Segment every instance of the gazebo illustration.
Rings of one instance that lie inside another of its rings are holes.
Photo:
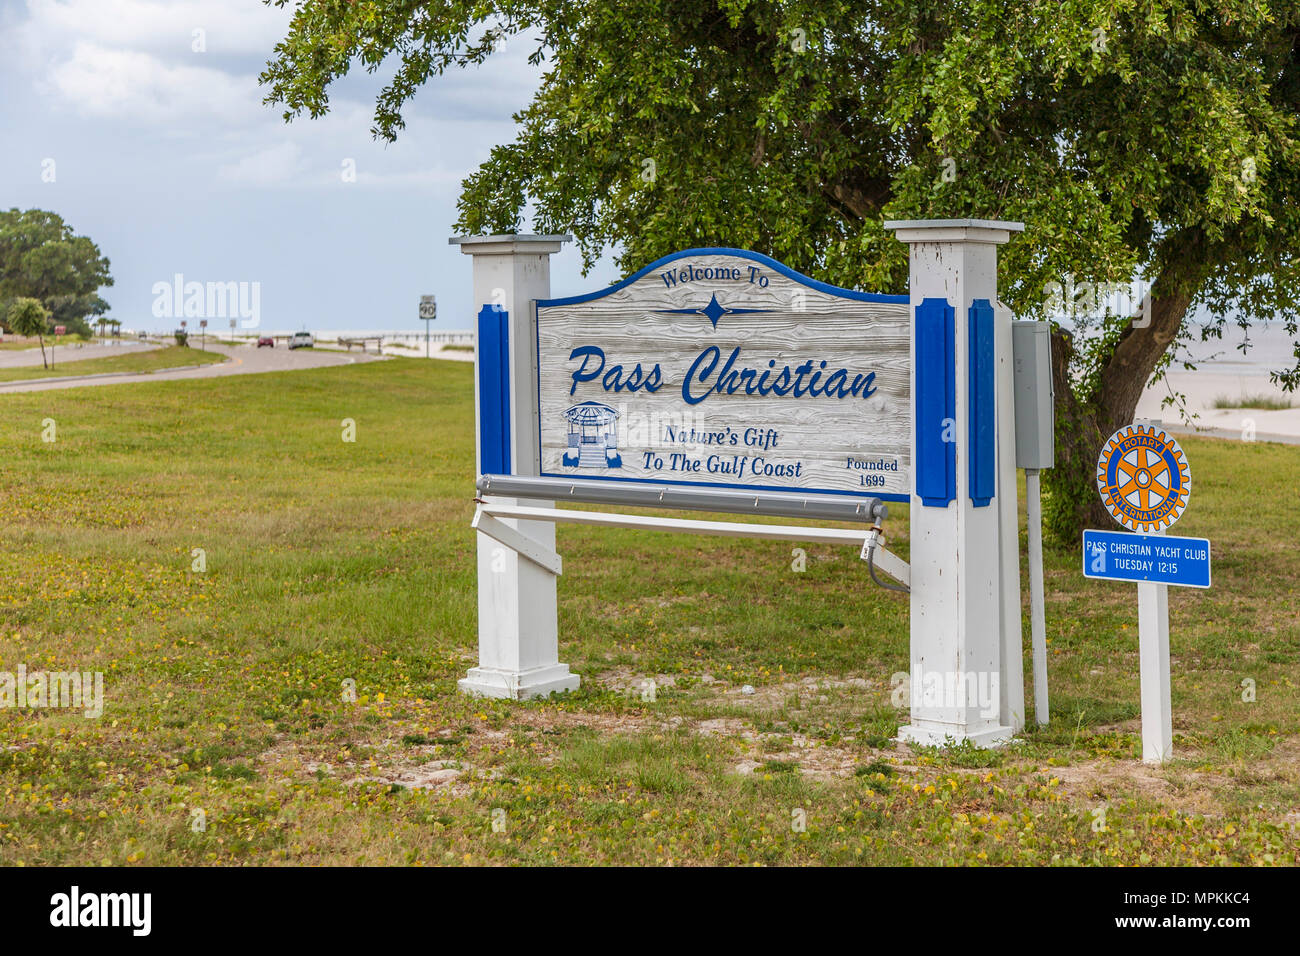
[[[595,401],[588,401],[571,406],[563,413],[568,425],[567,449],[562,458],[564,467],[597,468],[621,468],[621,458],[618,452],[614,423],[619,413],[609,406]]]

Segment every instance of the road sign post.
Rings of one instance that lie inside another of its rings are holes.
[[[1143,759],[1147,763],[1163,764],[1172,756],[1172,708],[1169,653],[1168,584],[1144,582],[1138,585],[1139,625],[1139,665]]]
[[[1209,539],[1166,536],[1165,531],[1184,511],[1190,494],[1190,474],[1185,455],[1176,441],[1153,423],[1139,423],[1120,429],[1107,440],[1099,457],[1097,483],[1103,502],[1114,519],[1131,533],[1085,530],[1083,534],[1083,572],[1085,577],[1137,582],[1143,762],[1164,763],[1172,756],[1172,721],[1168,613],[1168,586],[1208,588],[1211,582]]]
[[[56,341],[66,333],[66,326],[62,325],[57,325],[54,329],[56,337]],[[54,353],[55,348],[52,344],[50,355],[50,367],[53,368],[55,363]]]
[[[434,295],[423,295],[420,297],[419,312],[419,318],[425,321],[426,325],[426,358],[430,358],[430,322],[436,319],[437,310],[436,307],[436,299]]]

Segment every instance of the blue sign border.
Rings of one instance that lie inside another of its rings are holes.
[[[724,247],[704,247],[680,251],[661,258],[616,283],[595,292],[574,296],[536,301],[538,307],[545,307],[577,304],[598,299],[616,292],[671,262],[691,256],[712,255],[729,255],[758,262],[795,281],[821,292],[857,301],[902,304],[910,303],[910,296],[867,293],[834,286],[808,277],[765,255],[751,251]]]
[[[622,280],[596,292],[535,302],[533,330],[537,376],[537,405],[540,410],[540,308],[578,304],[600,299],[622,289],[671,262],[691,256],[712,255],[727,255],[751,260],[762,264],[791,279],[815,290],[855,301],[900,304],[910,304],[910,296],[869,293],[841,288],[810,278],[767,256],[756,252],[725,247],[703,247],[680,251],[661,258]],[[630,478],[591,475],[584,479],[647,485],[676,485],[726,489],[789,492],[811,495],[831,495],[859,498],[871,497],[893,502],[911,502],[911,494],[877,493],[769,484],[744,484],[661,479]],[[571,479],[572,475],[547,472],[539,467],[539,476]],[[542,445],[540,414],[537,423],[537,444],[539,465]],[[916,465],[914,460],[910,465],[915,473]]]

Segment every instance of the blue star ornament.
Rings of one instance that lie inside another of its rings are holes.
[[[707,305],[699,311],[709,318],[714,328],[716,329],[718,320],[722,315],[726,314],[728,310],[721,306],[718,302],[715,293]]]
[[[703,315],[709,319],[714,329],[717,328],[718,321],[723,315],[760,313],[772,311],[767,309],[749,309],[724,307],[718,302],[716,294],[712,294],[709,302],[703,308],[695,308],[660,310],[655,310],[662,314]]]

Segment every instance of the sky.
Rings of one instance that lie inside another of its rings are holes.
[[[514,37],[485,66],[431,80],[407,108],[407,127],[394,145],[375,141],[369,133],[381,75],[350,77],[332,90],[328,116],[285,123],[279,108],[263,105],[257,76],[288,27],[289,13],[254,0],[0,0],[0,206],[54,210],[109,257],[115,285],[100,291],[126,329],[168,330],[177,324],[176,297],[160,290],[181,283],[236,283],[265,331],[366,329],[424,331],[416,311],[420,294],[438,297],[436,330],[472,327],[471,260],[450,245],[461,180],[489,155],[492,146],[515,138],[512,114],[530,102],[540,71],[526,62],[533,43]],[[552,293],[563,296],[600,288],[619,277],[608,257],[583,278],[578,251],[570,244],[552,260]]]

